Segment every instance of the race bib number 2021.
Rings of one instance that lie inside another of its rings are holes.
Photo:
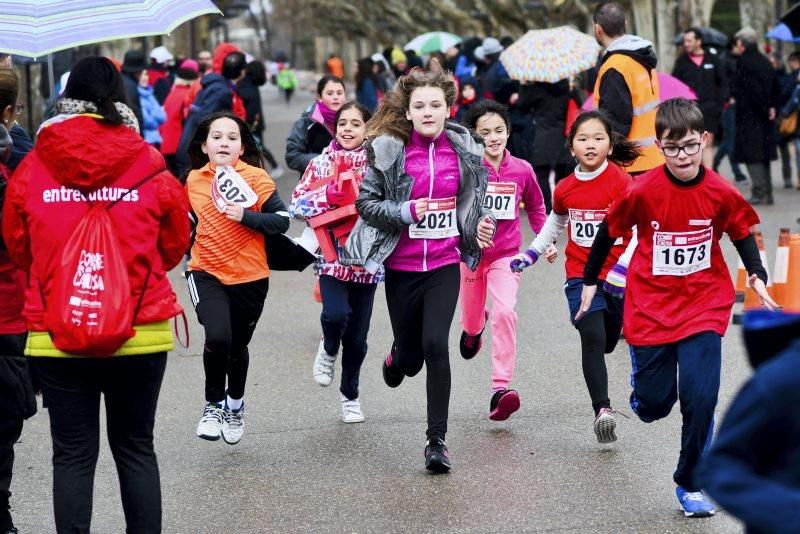
[[[428,203],[428,209],[422,216],[419,222],[409,226],[409,237],[416,239],[441,239],[459,235],[457,224],[456,211],[456,202],[455,197],[443,199],[430,199]]]
[[[711,251],[713,232],[712,227],[703,230],[688,232],[655,232],[654,236],[653,259],[653,275],[661,275],[684,276],[709,268],[711,264]]]

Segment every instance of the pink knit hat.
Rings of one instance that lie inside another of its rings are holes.
[[[190,70],[196,73],[199,73],[199,67],[196,61],[192,59],[186,59],[181,63],[179,68],[184,69]]]

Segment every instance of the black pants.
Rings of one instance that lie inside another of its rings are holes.
[[[205,341],[203,359],[206,380],[205,385],[205,401],[221,403],[225,400],[227,379],[227,393],[232,399],[243,399],[249,362],[249,354],[247,346],[251,339],[263,309],[268,290],[269,278],[241,284],[224,285],[215,276],[199,271],[193,271],[186,276],[190,294],[200,322],[205,329]]]
[[[549,214],[552,209],[552,193],[549,182],[549,176],[551,168],[555,170],[555,184],[570,174],[572,170],[571,164],[559,164],[552,167],[550,165],[534,166],[533,168],[542,192],[545,204],[546,212]]]
[[[321,324],[323,333],[325,351],[329,354],[336,354],[341,344],[342,352],[342,368],[340,392],[351,401],[359,397],[359,379],[360,371],[368,349],[367,339],[377,284],[370,284],[340,281],[332,276],[323,275],[319,277],[322,302]]]
[[[450,329],[458,298],[460,285],[460,271],[458,263],[427,272],[408,272],[386,269],[386,297],[395,343],[395,362],[406,376],[414,376],[426,365],[427,414],[428,428],[426,433],[428,438],[438,437],[444,439],[446,435],[451,381],[448,344]]]
[[[2,392],[2,401],[0,405],[0,532],[5,532],[14,527],[10,511],[10,486],[13,472],[14,456],[14,445],[20,437],[24,420],[34,414],[36,407],[29,374],[27,361],[23,354],[26,334],[8,335],[0,335],[0,392]]]
[[[53,492],[56,529],[59,533],[88,533],[90,529],[95,469],[99,451],[100,425],[100,398],[102,393],[105,399],[108,442],[117,468],[123,506],[128,532],[143,533],[161,532],[161,499],[160,476],[153,444],[153,430],[157,403],[167,359],[165,352],[147,355],[100,358],[30,358],[42,383],[43,394],[48,407],[53,448]]]

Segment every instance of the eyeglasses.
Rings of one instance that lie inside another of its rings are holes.
[[[701,143],[692,143],[682,146],[661,146],[665,156],[670,157],[677,157],[682,150],[687,156],[691,156],[696,154],[700,152]]]

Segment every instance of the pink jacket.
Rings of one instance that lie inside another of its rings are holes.
[[[520,202],[523,202],[531,229],[538,234],[541,230],[546,219],[546,212],[542,193],[531,165],[527,161],[514,157],[505,149],[499,172],[495,171],[494,167],[484,159],[483,164],[489,171],[488,183],[512,183],[516,185],[516,198],[513,204],[514,219],[507,219],[497,218],[497,229],[493,240],[495,246],[485,251],[483,261],[492,262],[498,259],[515,255],[519,252],[522,237],[521,233]],[[496,206],[488,206],[488,201],[497,199],[497,204],[504,208],[502,198],[498,199],[490,193],[486,196],[485,206],[494,211]]]
[[[414,179],[410,200],[423,198],[438,199],[457,197],[460,179],[459,161],[457,154],[444,132],[435,139],[426,138],[413,129],[411,137],[405,148],[405,173]],[[397,246],[384,263],[387,268],[404,271],[424,272],[459,263],[460,259],[458,250],[459,236],[436,239],[414,239],[409,236],[409,230],[404,228]],[[414,224],[419,220],[409,202],[403,206],[403,216],[410,224]]]

